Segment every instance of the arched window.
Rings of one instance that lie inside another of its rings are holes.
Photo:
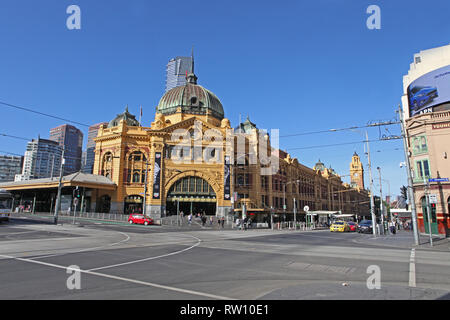
[[[109,195],[103,195],[97,200],[97,204],[96,211],[100,213],[108,213],[110,212],[111,198]]]
[[[113,154],[110,152],[106,152],[103,157],[101,171],[101,175],[111,179],[112,177],[113,159]]]
[[[447,200],[448,207],[447,210],[447,215],[450,215],[450,195]]]
[[[182,194],[185,195],[197,195],[210,196],[215,195],[214,191],[207,181],[198,177],[191,176],[185,177],[180,179],[173,184],[169,191],[168,196],[173,196]]]
[[[142,152],[138,151],[133,151],[128,157],[126,169],[127,171],[126,179],[127,183],[145,183],[145,171],[147,167],[147,160],[145,156]]]

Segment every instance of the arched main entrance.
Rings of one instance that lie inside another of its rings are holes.
[[[175,215],[179,212],[183,212],[186,216],[191,213],[195,215],[199,213],[209,215],[216,215],[216,195],[210,184],[205,180],[201,178],[193,176],[189,176],[180,179],[175,182],[169,190],[166,201],[166,209],[167,215]]]

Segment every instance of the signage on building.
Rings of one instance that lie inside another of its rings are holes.
[[[442,111],[450,109],[450,84],[450,66],[445,66],[421,76],[410,84],[407,89],[407,93],[409,106],[409,111],[410,117],[420,114],[438,111]]]
[[[161,173],[160,175],[161,167],[161,152],[155,152],[155,160],[154,171],[153,190],[153,199],[160,199],[160,187]]]
[[[429,182],[449,182],[449,178],[431,178],[433,179],[429,179]]]
[[[225,156],[224,159],[225,160],[224,167],[224,200],[230,200],[231,196],[230,179],[230,156]]]
[[[450,128],[450,122],[443,122],[445,123],[432,124],[432,129],[446,129]]]
[[[429,194],[429,202],[432,204],[436,204],[438,203],[437,199],[437,195],[435,194]]]

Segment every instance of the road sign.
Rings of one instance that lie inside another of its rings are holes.
[[[309,210],[309,206],[304,206],[303,210],[306,212],[310,211]]]
[[[433,179],[429,179],[429,182],[449,182],[449,178],[431,178]]]
[[[435,194],[429,194],[429,202],[432,204],[436,204],[438,203],[437,199],[437,195]]]

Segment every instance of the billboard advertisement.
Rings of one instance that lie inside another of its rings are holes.
[[[450,66],[445,66],[447,67],[439,68],[420,77],[414,81],[408,86],[407,91],[410,117],[420,114],[437,111],[450,110],[450,103],[442,106],[442,104],[450,102]]]

